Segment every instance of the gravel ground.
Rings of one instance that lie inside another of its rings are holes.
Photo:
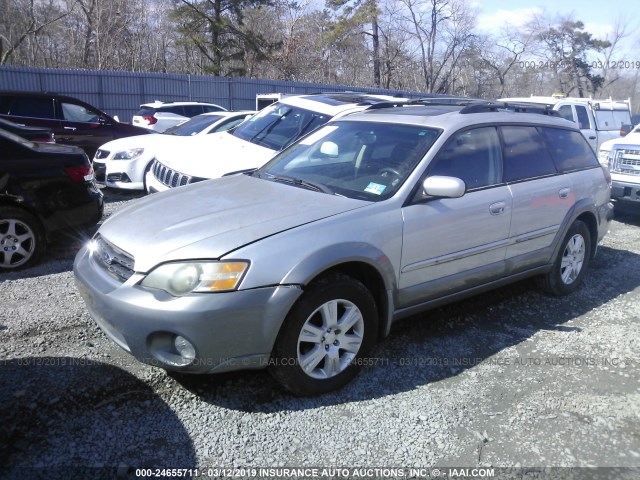
[[[394,324],[391,336],[377,347],[370,365],[344,390],[315,398],[296,398],[281,389],[266,372],[241,372],[211,376],[181,376],[135,362],[104,336],[88,315],[73,283],[72,260],[83,239],[64,239],[51,246],[44,263],[28,270],[0,276],[0,478],[137,478],[136,468],[200,469],[208,474],[221,473],[207,468],[276,467],[437,467],[454,477],[456,468],[516,467],[516,478],[525,478],[529,467],[634,467],[627,469],[586,471],[607,478],[640,478],[640,209],[619,210],[580,291],[561,299],[541,295],[530,280]],[[106,217],[138,195],[105,190]],[[554,469],[550,476],[581,475],[581,469]]]

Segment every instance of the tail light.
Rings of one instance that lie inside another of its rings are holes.
[[[149,122],[149,125],[152,125],[156,123],[157,121],[157,119],[153,116],[143,116],[142,118],[148,122]]]
[[[94,176],[94,172],[92,166],[88,165],[84,165],[82,166],[75,166],[65,167],[64,169],[67,174],[71,179],[73,183],[81,183],[93,180]]]
[[[612,178],[610,173],[607,167],[601,165],[605,178],[609,187],[611,188],[612,186]]]

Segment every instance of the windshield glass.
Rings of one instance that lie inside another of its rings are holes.
[[[296,180],[322,186],[322,190],[351,198],[378,201],[391,197],[398,189],[423,157],[441,132],[440,130],[421,126],[370,122],[343,121],[326,125],[281,153],[257,171],[255,175],[265,179],[281,179]]]
[[[279,103],[275,103],[261,111],[236,128],[232,133],[234,136],[276,151],[280,150],[296,139],[330,120],[331,116],[312,111]]]
[[[207,127],[223,118],[223,115],[198,115],[185,122],[167,129],[163,134],[182,136],[190,136],[198,134]]]

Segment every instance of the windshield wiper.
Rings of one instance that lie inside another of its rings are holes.
[[[265,172],[264,176],[269,179],[273,181],[285,183],[324,193],[333,195],[335,193],[330,189],[324,185],[297,178],[286,176],[275,175],[267,172]],[[263,174],[259,174],[259,178],[263,178]]]

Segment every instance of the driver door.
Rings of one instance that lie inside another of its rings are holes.
[[[495,127],[483,127],[459,132],[453,136],[432,162],[428,171],[428,176],[447,176],[461,178],[466,184],[465,194],[459,198],[429,198],[419,199],[403,208],[403,246],[400,271],[398,304],[401,308],[421,303],[440,296],[464,290],[504,275],[506,250],[511,220],[512,200],[509,188],[502,181],[502,156],[499,138]]]

